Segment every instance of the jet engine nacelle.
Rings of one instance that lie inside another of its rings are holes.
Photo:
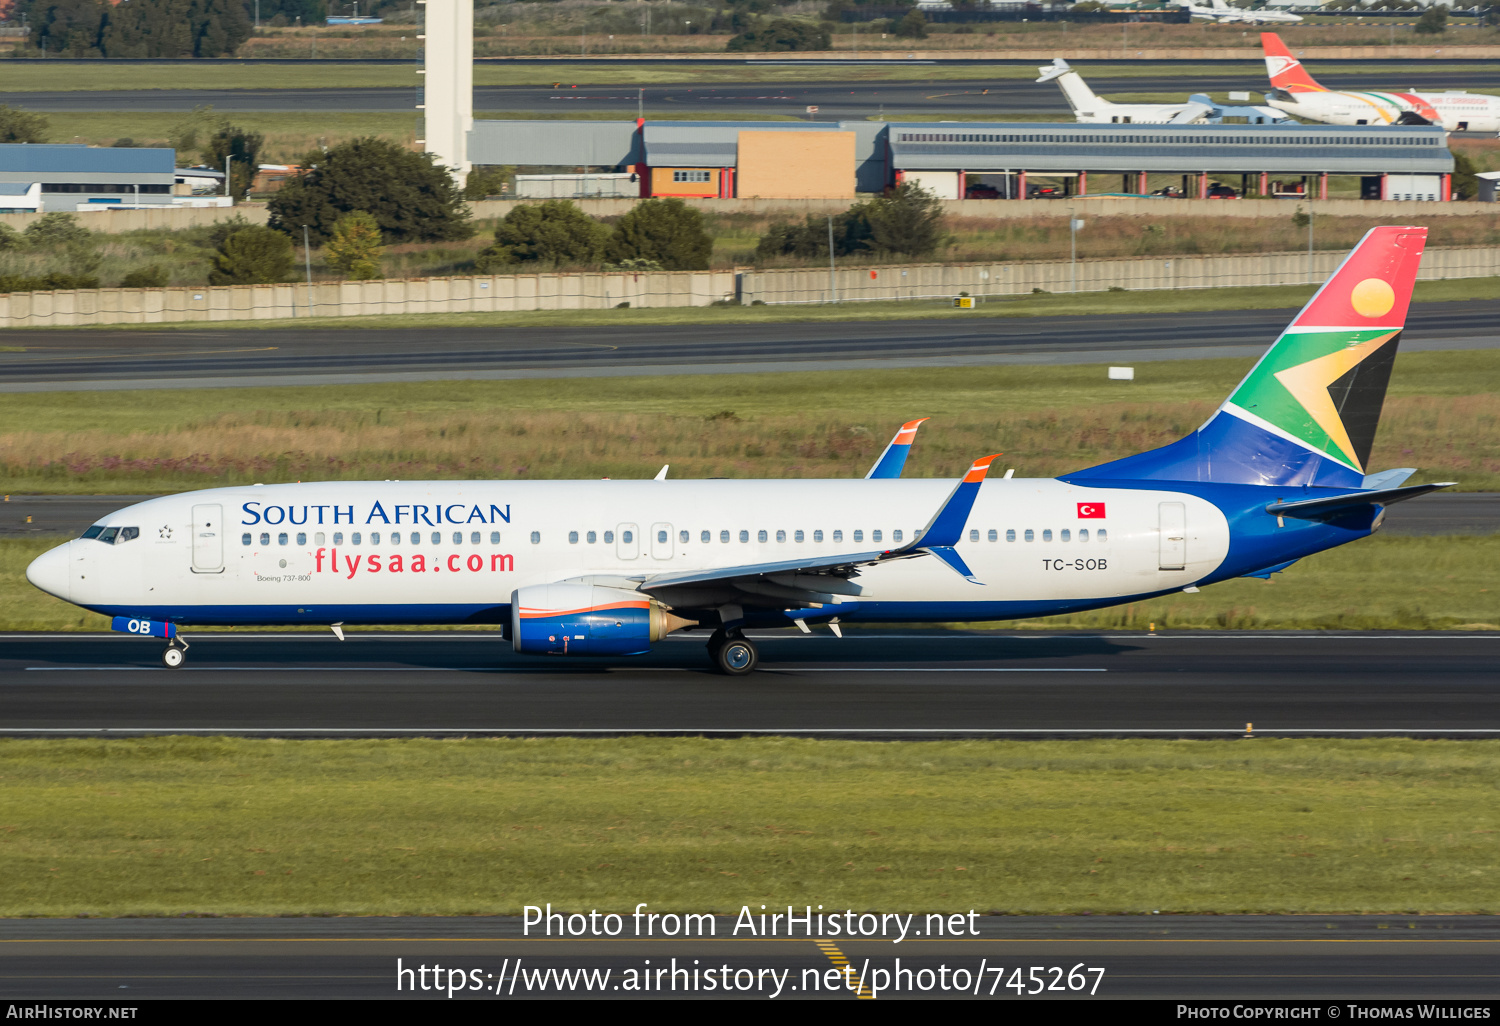
[[[634,655],[648,653],[651,643],[660,640],[670,632],[695,623],[671,613],[658,600],[631,590],[582,584],[550,584],[525,587],[512,593],[510,638],[516,653],[579,655]]]

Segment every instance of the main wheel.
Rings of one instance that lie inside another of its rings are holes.
[[[165,667],[173,669],[178,668],[183,665],[185,658],[185,652],[181,649],[175,646],[170,646],[163,650],[161,658]]]
[[[755,669],[758,663],[758,654],[754,644],[742,637],[727,637],[714,653],[715,661],[720,671],[728,675],[737,676],[749,674]]]

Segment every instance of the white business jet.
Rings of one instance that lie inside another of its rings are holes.
[[[1195,94],[1183,102],[1167,104],[1119,104],[1098,97],[1079,74],[1064,59],[1056,58],[1050,65],[1039,68],[1038,84],[1056,80],[1073,110],[1076,122],[1092,124],[1187,124],[1218,123],[1227,114],[1250,123],[1278,123],[1291,120],[1285,114],[1269,107],[1226,107],[1213,103],[1205,94]]]
[[[996,455],[976,459],[958,482],[899,477],[919,421],[906,424],[865,480],[655,480],[336,482],[224,487],[153,499],[119,510],[35,560],[26,571],[31,584],[69,602],[109,616],[116,631],[164,640],[163,664],[180,667],[188,644],[180,632],[193,626],[332,625],[445,624],[495,625],[517,653],[617,657],[643,654],[672,631],[705,631],[711,660],[726,674],[749,673],[759,656],[745,629],[883,622],[995,621],[1104,607],[1202,587],[1238,577],[1266,577],[1309,555],[1366,537],[1380,527],[1386,506],[1445,485],[1402,486],[1409,468],[1369,474],[1366,465],[1425,240],[1426,228],[1379,227],[1369,233],[1213,416],[1195,432],[1169,446],[1049,479],[985,479]]]
[[[1302,16],[1290,13],[1264,10],[1253,10],[1234,7],[1222,0],[1210,0],[1209,6],[1203,6],[1187,0],[1179,0],[1175,5],[1187,9],[1193,19],[1215,21],[1221,24],[1265,24],[1298,23],[1304,20]]]

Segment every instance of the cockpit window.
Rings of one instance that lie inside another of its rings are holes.
[[[122,527],[116,539],[116,544],[123,543],[136,538],[139,536],[139,527]]]
[[[102,525],[95,524],[89,527],[85,530],[81,537],[83,539],[90,539],[97,538],[104,529]]]
[[[98,536],[98,540],[106,544],[113,544],[119,532],[119,528],[115,527],[109,527],[104,529],[102,533]]]

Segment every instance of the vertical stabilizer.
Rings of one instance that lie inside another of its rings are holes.
[[[1100,109],[1112,106],[1108,101],[1104,101],[1096,96],[1077,72],[1073,71],[1065,60],[1057,57],[1050,65],[1039,68],[1040,76],[1037,80],[1038,84],[1056,80],[1075,114],[1091,115]]]
[[[1424,227],[1379,227],[1372,228],[1211,418],[1196,433],[1168,446],[1068,476],[1087,478],[1189,480],[1271,485],[1361,487],[1427,234]]]
[[[1261,38],[1266,66],[1272,87],[1289,93],[1308,92],[1328,92],[1326,88],[1319,85],[1292,54],[1276,33],[1263,31]]]

